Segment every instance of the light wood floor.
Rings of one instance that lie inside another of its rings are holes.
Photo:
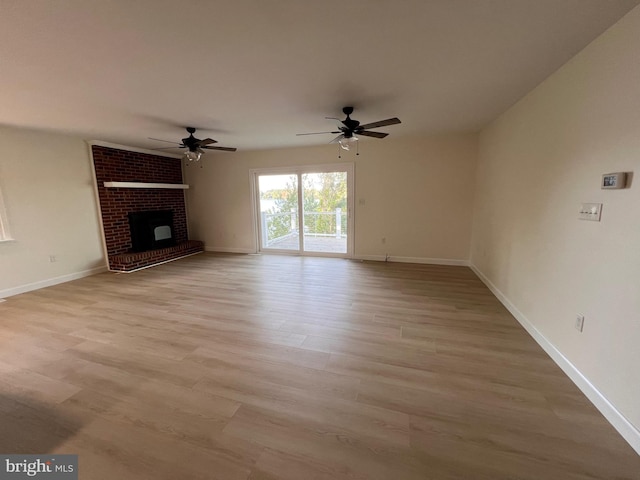
[[[240,256],[204,254],[129,275],[104,274],[10,298],[0,305],[0,453],[79,453],[81,479],[353,480],[358,479],[424,480],[429,479],[640,479],[640,459],[480,282],[468,268],[384,263],[363,263],[338,259],[273,256]]]

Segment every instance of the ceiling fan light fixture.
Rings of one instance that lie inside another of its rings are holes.
[[[190,151],[190,150],[186,152],[185,151],[184,156],[185,160],[192,162],[198,162],[200,159],[202,154],[200,152],[194,151]]]
[[[355,145],[358,140],[358,138],[354,135],[353,135],[349,137],[344,137],[338,141],[339,144],[341,148],[348,151],[350,149],[350,145]]]

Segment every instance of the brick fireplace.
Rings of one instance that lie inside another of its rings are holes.
[[[93,144],[92,150],[104,235],[105,246],[110,270],[128,272],[203,251],[203,243],[188,239],[186,210],[184,190],[170,187],[177,187],[183,183],[181,159],[132,151]],[[151,248],[145,251],[133,251],[130,225],[129,214],[141,215],[141,212],[172,212],[171,232],[174,240],[171,245],[164,248]],[[142,188],[105,187],[105,182],[126,182]],[[167,184],[165,188],[147,188],[145,184]]]

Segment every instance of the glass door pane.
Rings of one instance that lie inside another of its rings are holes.
[[[348,212],[347,195],[347,172],[324,172],[322,173],[305,173],[301,175],[303,215],[303,250],[307,252],[340,253],[347,253]]]
[[[299,223],[298,208],[298,174],[286,174],[284,175],[258,175],[260,207],[260,243],[261,249],[300,251]]]

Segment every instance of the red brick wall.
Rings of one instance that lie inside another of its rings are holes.
[[[108,256],[129,252],[131,248],[130,230],[127,214],[131,212],[155,210],[172,210],[174,214],[174,234],[178,243],[188,241],[184,191],[172,189],[149,189],[105,188],[104,181],[160,183],[183,183],[182,176],[181,160],[177,159],[110,148],[94,145],[92,148]]]

